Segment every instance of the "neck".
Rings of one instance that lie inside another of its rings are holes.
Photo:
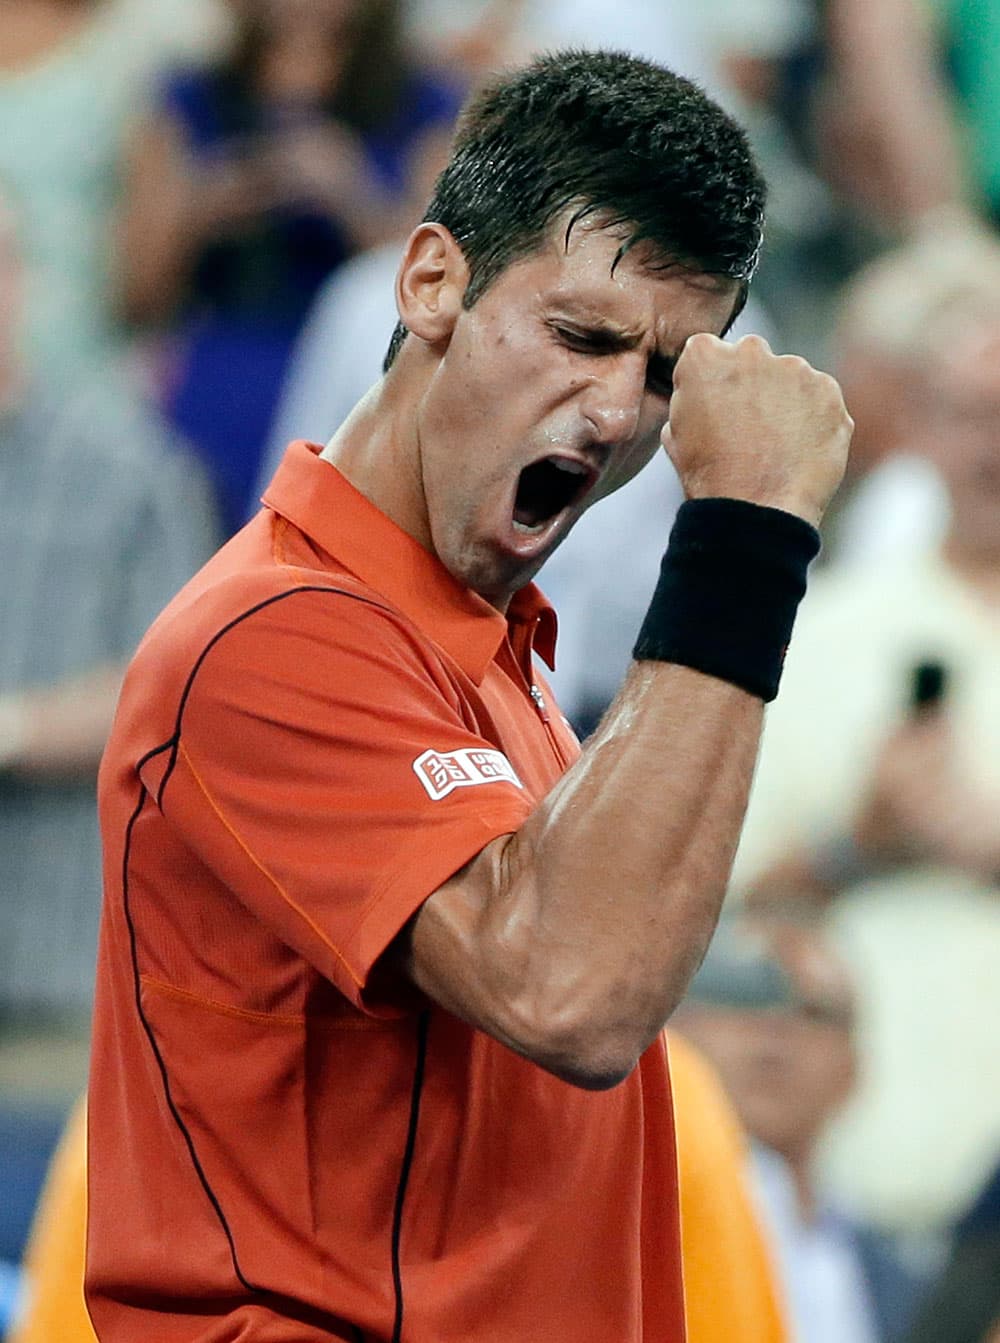
[[[428,550],[433,549],[427,517],[420,468],[419,433],[419,397],[412,395],[405,380],[392,371],[365,395],[324,448],[321,456],[334,464],[357,489],[387,516]]]
[[[784,1156],[791,1176],[796,1198],[796,1205],[802,1222],[808,1224],[815,1220],[818,1208],[811,1160],[806,1152],[785,1152]]]

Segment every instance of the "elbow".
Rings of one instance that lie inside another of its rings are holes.
[[[506,1031],[515,1049],[543,1069],[576,1088],[591,1091],[605,1091],[617,1086],[630,1075],[645,1049],[658,1033],[660,1025],[640,1030],[633,1022],[623,1023],[617,1020],[612,1006],[604,1003],[604,1012],[596,1004],[592,1009],[568,1011],[564,1008],[518,1012]]]
[[[551,1065],[541,1064],[552,1074],[577,1089],[596,1092],[610,1090],[624,1081],[632,1072],[638,1061],[638,1057],[622,1061],[607,1059],[587,1059],[575,1057],[570,1060],[560,1058]]]

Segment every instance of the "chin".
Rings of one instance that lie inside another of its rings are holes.
[[[439,558],[458,583],[472,591],[491,604],[503,610],[515,592],[530,581],[539,566],[513,562],[512,558],[490,551],[486,553],[479,551],[458,556],[454,558],[439,554]]]

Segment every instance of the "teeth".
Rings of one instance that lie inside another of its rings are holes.
[[[513,525],[514,531],[519,534],[532,535],[541,531],[548,524],[544,523],[534,526],[530,526],[513,519]]]
[[[571,459],[553,457],[548,459],[551,465],[562,471],[572,475],[581,476],[588,474],[588,469],[584,464]]]

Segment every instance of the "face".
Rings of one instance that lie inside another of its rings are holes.
[[[821,1132],[849,1095],[855,1074],[851,1029],[851,995],[841,967],[824,945],[797,932],[784,941],[779,957],[796,986],[797,1002],[785,1008],[750,1010],[695,1004],[685,1009],[678,1027],[713,1061],[747,1130],[756,1139],[793,1161],[810,1155]]]
[[[735,283],[649,269],[639,249],[627,253],[611,273],[622,238],[609,230],[576,226],[564,246],[564,226],[537,252],[507,268],[470,309],[461,311],[422,399],[417,428],[426,541],[458,580],[503,610],[513,593],[529,581],[587,508],[631,479],[654,455],[669,412],[673,367],[687,339],[696,332],[722,333],[730,320],[737,292]]]
[[[963,550],[996,555],[1000,549],[1000,323],[980,323],[962,333],[950,346],[929,382],[925,426],[927,454],[939,469],[948,487],[952,510],[952,535]]]

